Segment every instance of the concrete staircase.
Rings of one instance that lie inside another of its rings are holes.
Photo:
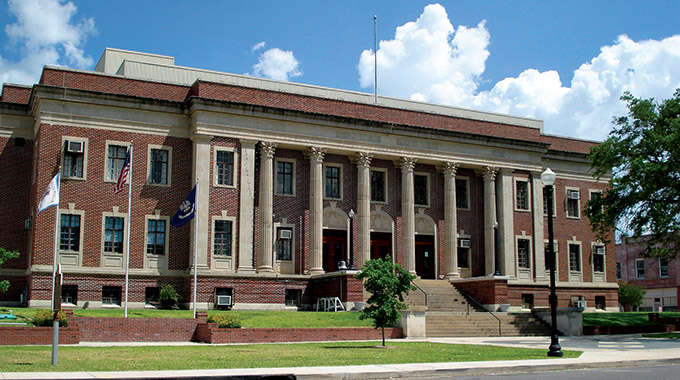
[[[498,319],[475,303],[470,301],[452,285],[446,280],[415,280],[415,284],[420,288],[409,293],[405,300],[407,304],[415,306],[425,306],[425,293],[427,297],[426,326],[426,337],[432,337],[496,336],[550,336],[550,328],[531,313],[494,313]]]

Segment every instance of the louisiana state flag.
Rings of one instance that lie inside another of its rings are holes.
[[[180,206],[179,208],[170,221],[170,224],[175,227],[180,227],[188,222],[195,216],[196,208],[196,184]]]

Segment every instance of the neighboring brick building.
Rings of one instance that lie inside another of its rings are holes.
[[[39,83],[29,87],[4,84],[0,103],[0,168],[4,181],[0,183],[0,246],[21,251],[21,257],[4,264],[1,275],[11,280],[11,288],[0,301],[13,304],[26,299],[31,306],[46,306],[50,300],[55,207],[36,216],[36,204],[60,165],[64,168],[61,183],[59,258],[64,274],[64,301],[82,307],[121,304],[125,269],[125,224],[130,223],[130,307],[143,307],[164,284],[172,284],[189,303],[192,299],[194,223],[175,230],[168,221],[198,178],[198,306],[213,307],[220,295],[233,297],[234,308],[284,308],[286,304],[309,307],[320,297],[338,296],[349,305],[363,301],[362,285],[338,267],[353,248],[357,268],[368,259],[388,255],[421,278],[448,279],[490,307],[515,310],[548,304],[548,279],[544,248],[547,235],[540,173],[549,166],[557,175],[554,223],[558,264],[558,295],[560,307],[581,299],[590,307],[617,309],[614,246],[598,244],[582,209],[587,200],[607,187],[590,176],[586,152],[596,143],[543,134],[543,121],[384,97],[345,91],[175,66],[173,57],[107,49],[93,72],[45,66]],[[126,193],[113,195],[116,174],[131,143],[134,147],[132,178],[132,213],[128,215]],[[355,242],[348,242],[351,225]]]
[[[669,259],[661,258],[645,258],[639,254],[647,247],[648,239],[645,235],[641,237],[622,237],[621,242],[616,244],[617,278],[630,284],[643,287],[647,291],[638,311],[675,311],[679,308],[677,302],[680,291],[680,279],[678,275],[680,268],[680,260],[676,258]]]

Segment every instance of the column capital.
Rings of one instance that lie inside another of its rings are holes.
[[[259,145],[261,150],[260,152],[262,157],[267,157],[272,158],[274,157],[276,148],[278,144],[276,143],[270,142],[260,141]]]
[[[305,157],[309,159],[312,161],[323,162],[326,152],[326,148],[317,147],[313,147],[313,146],[308,148],[305,152]]]
[[[403,172],[413,172],[415,165],[417,161],[417,158],[409,157],[401,157],[398,164],[402,171]]]
[[[439,166],[439,170],[445,174],[454,177],[456,176],[459,166],[457,163],[453,162],[444,162],[443,164]]]
[[[352,157],[352,161],[358,165],[356,166],[359,166],[370,167],[372,159],[373,159],[373,154],[365,152],[358,152]]]
[[[484,181],[494,181],[499,170],[497,167],[486,166],[480,170],[477,171],[479,175],[481,175],[484,179]]]

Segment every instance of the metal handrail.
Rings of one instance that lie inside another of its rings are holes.
[[[486,309],[482,304],[473,297],[470,295],[466,293],[461,291],[465,297],[466,298],[472,301],[482,308],[484,310],[492,315],[498,322],[499,336],[502,336],[502,323],[501,319],[497,316],[496,316],[494,312],[491,311]],[[468,301],[468,316],[470,312],[470,306]]]
[[[425,305],[427,308],[428,304],[428,296],[426,292],[419,286],[414,282],[412,281],[410,282],[419,290],[424,294],[425,301]]]

